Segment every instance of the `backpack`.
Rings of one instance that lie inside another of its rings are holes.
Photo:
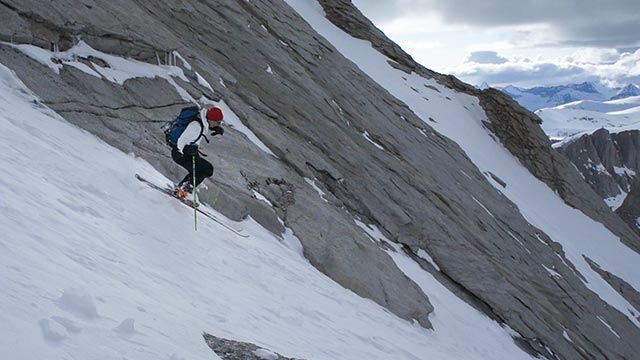
[[[193,121],[197,121],[201,127],[201,131],[199,136],[192,143],[197,142],[203,135],[204,127],[199,117],[200,109],[196,106],[183,108],[178,116],[173,120],[166,123],[162,128],[164,132],[167,144],[172,147],[177,145],[178,140],[189,124]]]

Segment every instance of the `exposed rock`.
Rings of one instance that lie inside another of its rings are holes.
[[[640,233],[636,221],[640,214],[640,204],[637,198],[637,190],[634,186],[637,181],[636,176],[640,169],[640,131],[635,130],[612,133],[605,129],[600,129],[591,134],[583,136],[561,146],[557,149],[567,156],[575,165],[586,181],[601,198],[607,200],[625,222],[633,229]],[[624,203],[619,200],[614,199],[624,199]]]
[[[620,207],[616,209],[616,213],[631,227],[639,233],[640,233],[640,221],[638,220],[640,217],[640,186],[636,179],[636,182],[632,185],[631,190],[627,195],[624,201]]]
[[[303,360],[299,359],[286,357],[271,351],[250,343],[242,342],[221,338],[208,334],[203,334],[205,340],[208,346],[223,360]]]
[[[608,271],[602,268],[596,263],[592,260],[587,257],[585,258],[593,270],[597,272],[632,305],[637,308],[640,308],[640,293],[626,282]],[[636,316],[640,321],[640,314],[636,314]]]
[[[610,198],[630,191],[631,185],[634,181],[636,172],[640,170],[637,153],[640,149],[640,131],[627,131],[613,134],[603,128],[589,135],[585,135],[557,149],[563,153],[572,161],[581,172],[588,184],[604,199]]]

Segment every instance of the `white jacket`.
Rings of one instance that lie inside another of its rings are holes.
[[[202,109],[200,112],[200,119],[202,123],[202,127],[195,121],[193,121],[186,127],[184,131],[178,139],[176,145],[180,153],[183,153],[184,147],[187,145],[199,145],[208,128],[208,123],[206,119],[206,109]],[[200,136],[202,130],[202,136]]]

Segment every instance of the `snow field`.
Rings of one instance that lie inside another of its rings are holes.
[[[542,128],[549,137],[556,139],[562,139],[562,143],[570,142],[586,134],[590,134],[601,128],[605,128],[610,132],[619,132],[640,129],[640,96],[608,101],[592,101],[584,100],[549,108],[541,109],[535,112],[543,121]],[[560,142],[553,145],[560,146]]]

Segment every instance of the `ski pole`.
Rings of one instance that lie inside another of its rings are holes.
[[[194,217],[194,221],[195,231],[197,231],[197,202],[196,181],[196,159],[194,154],[192,157],[192,173],[193,193],[193,197]]]

